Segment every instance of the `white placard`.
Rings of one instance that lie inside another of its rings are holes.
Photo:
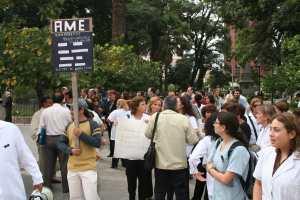
[[[144,133],[147,125],[145,121],[125,118],[118,121],[116,128],[116,135],[115,146],[114,157],[119,158],[121,158],[133,160],[140,160],[145,158],[143,158],[150,144],[150,140],[149,139],[145,137]]]

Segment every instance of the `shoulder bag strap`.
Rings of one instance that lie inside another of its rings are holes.
[[[255,125],[254,126],[253,120],[252,120],[250,115],[248,115],[248,117],[249,119],[255,134],[256,139],[257,141],[258,136]]]
[[[151,143],[153,143],[153,140],[154,138],[157,125],[157,123],[160,112],[159,111],[156,115],[154,125],[154,129],[153,127],[152,134]]]

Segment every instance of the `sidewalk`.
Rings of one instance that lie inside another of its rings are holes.
[[[101,200],[128,200],[127,183],[125,172],[125,168],[121,167],[121,162],[119,162],[119,169],[114,169],[110,168],[111,164],[111,158],[106,157],[109,153],[109,146],[107,145],[100,149],[101,158],[98,162],[98,166],[97,170],[100,175],[98,178],[98,182],[99,184],[98,189]],[[30,129],[29,125],[18,125],[23,133],[25,140],[37,158],[37,152],[36,147],[34,143],[30,137]],[[62,191],[61,184],[53,184],[54,189],[53,190],[54,196],[54,200],[68,200],[68,194],[63,194]],[[27,195],[29,196],[32,192],[32,184],[31,177],[23,171],[23,178]],[[194,190],[195,182],[194,180],[190,180],[190,195],[192,195]],[[154,178],[153,183],[154,185]]]

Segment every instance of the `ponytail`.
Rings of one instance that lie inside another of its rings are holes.
[[[247,140],[246,139],[241,131],[239,127],[239,122],[236,115],[230,112],[219,112],[217,117],[220,122],[220,124],[224,125],[226,129],[226,133],[232,137],[238,140],[246,147],[248,146]]]

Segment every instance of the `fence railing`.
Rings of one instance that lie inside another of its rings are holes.
[[[31,120],[31,119],[33,115],[39,108],[38,109],[38,104],[30,103],[14,103],[12,109],[12,119],[13,123],[24,124],[30,124]]]

